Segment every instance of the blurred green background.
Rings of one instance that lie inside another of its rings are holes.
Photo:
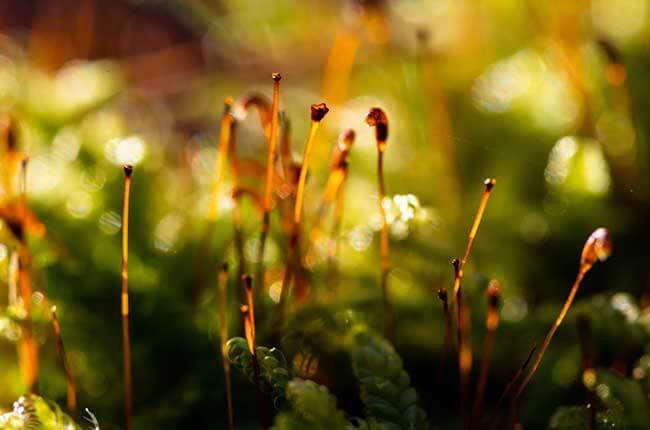
[[[131,305],[135,428],[226,428],[215,282],[208,282],[196,299],[197,275],[202,264],[212,281],[222,260],[235,267],[230,173],[222,186],[211,260],[200,257],[224,97],[256,91],[271,97],[271,72],[282,73],[281,109],[290,120],[293,157],[300,160],[308,128],[310,104],[325,101],[330,108],[315,145],[306,197],[306,225],[312,225],[323,189],[331,150],[339,133],[349,127],[358,132],[350,163],[341,241],[339,299],[327,305],[332,314],[344,312],[381,329],[374,130],[363,122],[369,107],[381,106],[388,114],[390,133],[385,162],[392,249],[391,294],[398,313],[396,345],[436,429],[457,426],[456,367],[449,364],[445,378],[436,380],[445,324],[435,290],[452,285],[451,259],[460,256],[487,176],[498,179],[467,268],[465,296],[472,306],[475,379],[484,335],[485,288],[489,279],[501,281],[503,302],[486,401],[493,408],[507,381],[524,360],[533,341],[540,343],[569,291],[586,237],[599,225],[611,229],[615,254],[590,272],[567,319],[557,335],[522,404],[521,417],[527,428],[545,428],[557,406],[586,404],[575,315],[584,314],[591,320],[595,364],[634,380],[647,378],[639,364],[650,361],[650,187],[648,135],[650,131],[650,3],[646,0],[537,1],[487,0],[376,1],[152,0],[6,0],[0,3],[0,111],[10,114],[17,125],[19,150],[30,157],[27,181],[28,204],[47,229],[43,236],[30,235],[37,340],[41,357],[39,393],[65,405],[65,379],[58,365],[46,303],[56,304],[70,364],[79,389],[79,403],[96,414],[105,429],[122,426],[122,362],[119,308],[122,163],[134,164],[130,242]],[[287,242],[275,209],[266,257],[268,275],[260,286],[259,344],[272,344],[268,329],[284,268]],[[0,314],[0,411],[26,390],[16,356],[17,323]],[[347,364],[315,339],[310,352],[319,357],[323,379],[349,413],[360,413],[357,388],[345,378]],[[239,125],[239,157],[266,160],[266,142],[254,114]],[[241,374],[234,373],[236,428],[255,428],[254,390]],[[261,219],[253,205],[243,206],[245,260],[254,266]],[[7,225],[0,224],[0,307],[6,307],[10,255],[15,246]],[[326,289],[326,262],[317,255],[308,264],[311,294],[301,306],[310,309]],[[241,332],[236,281],[231,280],[231,336]],[[0,202],[10,204],[10,191],[0,187]]]

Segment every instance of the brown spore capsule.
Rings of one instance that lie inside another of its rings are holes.
[[[380,146],[380,150],[383,150],[388,136],[388,120],[386,115],[383,110],[377,107],[373,107],[367,114],[365,120],[368,125],[375,128],[375,136],[377,141]]]
[[[311,120],[315,122],[320,122],[325,116],[329,111],[329,109],[325,103],[320,103],[316,104],[312,104],[311,107]]]
[[[447,289],[445,288],[439,288],[437,292],[438,297],[444,305],[445,304],[448,302]]]
[[[491,309],[497,309],[500,304],[500,284],[497,280],[492,280],[489,284],[487,289],[488,303]]]
[[[242,280],[244,283],[245,287],[247,290],[252,289],[252,279],[251,275],[247,274],[245,274],[242,276]]]
[[[456,275],[458,275],[458,273],[460,269],[460,260],[457,258],[453,258],[455,259],[452,259],[451,263],[454,269]]]
[[[581,260],[581,265],[592,265],[599,261],[604,261],[612,254],[612,245],[610,233],[606,228],[600,227],[593,232],[586,241],[582,251]]]

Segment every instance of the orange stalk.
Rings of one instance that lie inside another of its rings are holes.
[[[294,209],[294,223],[298,226],[300,225],[303,206],[306,178],[309,167],[309,165],[311,150],[316,133],[322,120],[329,110],[325,103],[311,105],[311,122],[308,137],[304,147],[302,166],[301,167],[296,195],[296,201]]]
[[[131,430],[132,401],[132,380],[131,357],[129,322],[128,270],[128,239],[129,217],[129,206],[131,179],[133,168],[129,165],[124,165],[124,170],[125,178],[123,196],[122,227],[122,259],[121,278],[122,282],[121,301],[122,329],[123,351],[124,395],[125,430]]]
[[[32,312],[32,290],[29,269],[31,258],[26,236],[28,220],[28,212],[26,200],[28,158],[23,158],[21,162],[20,179],[20,190],[16,229],[16,234],[19,244],[18,275],[18,285],[26,315],[22,325],[22,335],[18,345],[20,367],[27,384],[29,392],[38,392],[38,379],[39,365],[38,346],[33,332],[31,310]]]
[[[457,307],[457,332],[458,354],[459,376],[459,409],[461,418],[465,421],[465,406],[467,402],[468,392],[468,387],[473,360],[470,336],[471,328],[471,320],[468,307],[463,303],[462,296],[462,283],[459,287],[456,303]],[[458,278],[458,273],[460,269],[460,262],[457,258],[452,261],[455,272],[455,277]]]
[[[512,391],[526,369],[532,358],[536,350],[536,344],[533,344],[526,359],[509,382],[506,387],[504,391],[500,397],[495,408],[497,416],[492,426],[491,425],[492,430],[498,429],[500,424],[502,420],[501,413],[501,407]]]
[[[565,317],[573,301],[581,283],[585,275],[593,266],[597,261],[604,261],[611,255],[612,249],[612,245],[610,235],[608,230],[602,227],[597,229],[590,235],[585,244],[582,251],[580,264],[577,276],[572,286],[569,294],[558,316],[549,331],[531,369],[519,387],[513,401],[513,405],[516,405],[525,388],[537,371],[555,333]]]
[[[468,260],[472,245],[477,233],[489,198],[492,190],[496,183],[496,179],[488,178],[484,182],[484,189],[480,203],[468,236],[468,238],[463,257],[460,262],[460,265],[455,277],[453,289],[452,301],[455,300],[459,292],[460,287],[464,274],[464,267]]]
[[[66,377],[67,387],[67,405],[68,409],[71,413],[75,413],[77,404],[76,389],[73,377],[69,367],[61,334],[60,325],[57,317],[56,306],[52,306],[51,310],[53,331],[55,336],[57,351],[61,365]]]
[[[355,133],[353,129],[347,129],[340,134],[338,141],[334,148],[331,159],[328,178],[326,184],[321,203],[318,209],[310,237],[310,244],[318,243],[321,239],[322,235],[321,223],[328,207],[332,202],[334,203],[332,230],[329,238],[328,251],[328,267],[327,284],[330,288],[330,292],[333,292],[335,277],[337,259],[339,247],[339,237],[343,213],[344,197],[344,188],[348,173],[349,153],[354,143]]]
[[[333,104],[338,105],[346,101],[351,72],[359,46],[359,41],[358,30],[353,28],[342,28],[337,33],[335,37],[327,59],[323,76],[322,88],[323,96]]]
[[[218,193],[223,180],[225,165],[228,155],[232,125],[234,120],[231,114],[231,109],[233,101],[231,97],[227,97],[224,101],[224,111],[221,122],[218,153],[215,162],[215,170],[211,188],[208,215],[209,221],[213,222],[216,220],[218,212]]]
[[[240,179],[239,159],[236,148],[237,144],[237,124],[235,121],[232,126],[231,139],[231,166],[233,190],[232,192],[233,206],[233,214],[234,242],[237,259],[237,290],[239,299],[242,297],[242,289],[240,283],[246,270],[244,252],[243,246],[244,240],[242,221],[242,214],[239,194],[238,194]]]
[[[271,208],[273,199],[274,169],[275,165],[277,141],[278,135],[279,105],[280,90],[279,86],[281,78],[280,73],[273,73],[272,77],[274,82],[272,107],[271,112],[271,121],[268,153],[266,171],[266,176],[264,200],[264,208],[265,212],[269,212]]]
[[[340,251],[340,239],[344,208],[345,194],[345,181],[347,177],[347,165],[343,172],[343,177],[337,193],[335,202],[332,228],[328,252],[328,284],[332,292],[335,292],[337,288],[338,278],[338,258]]]
[[[486,336],[483,347],[479,377],[476,390],[471,423],[471,427],[476,429],[480,428],[480,421],[484,395],[486,388],[491,355],[493,349],[496,331],[499,323],[499,318],[500,286],[497,280],[492,280],[489,285],[487,293],[488,297],[488,310],[486,318]]]
[[[273,187],[275,180],[274,167],[275,169],[276,152],[278,133],[279,105],[281,75],[278,73],[273,73],[272,77],[274,82],[273,89],[273,97],[271,113],[270,129],[268,139],[268,153],[266,169],[265,190],[263,198],[262,215],[263,215],[262,228],[260,237],[258,255],[259,261],[258,266],[257,279],[263,291],[265,281],[264,260],[266,242],[270,226],[270,213],[273,202]]]
[[[311,105],[311,119],[308,137],[304,147],[303,159],[299,175],[295,201],[294,206],[294,215],[292,229],[287,256],[287,262],[283,279],[282,287],[278,311],[278,325],[282,324],[284,316],[284,309],[290,294],[291,282],[298,263],[296,256],[298,252],[299,239],[305,184],[309,165],[311,150],[316,133],[322,120],[329,110],[325,103],[320,103]]]
[[[234,121],[231,111],[233,101],[231,97],[227,97],[224,101],[224,110],[221,121],[218,151],[215,161],[214,174],[211,186],[207,213],[208,224],[200,246],[200,250],[197,262],[197,275],[195,297],[198,300],[205,284],[207,268],[212,266],[211,263],[213,232],[218,214],[219,204],[219,192],[223,179],[225,167],[228,155]]]

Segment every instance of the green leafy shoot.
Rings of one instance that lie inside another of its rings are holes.
[[[291,376],[288,364],[284,355],[281,351],[275,348],[269,348],[262,346],[257,346],[257,357],[259,361],[260,371],[265,387],[271,391],[274,405],[277,409],[281,407],[285,399],[285,392]],[[253,363],[254,359],[248,348],[246,340],[240,337],[236,337],[229,340],[226,345],[228,360],[236,367],[241,370],[252,383],[255,378]]]
[[[417,393],[410,385],[410,378],[403,368],[402,361],[391,344],[378,335],[362,329],[353,331],[352,336],[352,362],[353,370],[361,385],[361,398],[372,429],[373,423],[385,423],[390,425],[384,428],[412,430],[428,429],[426,413],[419,407]]]

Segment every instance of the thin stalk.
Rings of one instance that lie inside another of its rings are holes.
[[[283,322],[286,303],[290,295],[291,283],[295,271],[299,263],[297,256],[304,198],[304,192],[307,174],[309,167],[310,155],[315,136],[322,120],[329,110],[325,103],[320,103],[311,105],[311,118],[310,127],[307,140],[304,147],[303,158],[299,176],[294,207],[294,213],[292,229],[287,256],[287,262],[283,279],[281,294],[278,309],[278,326],[280,327]]]
[[[225,167],[228,157],[229,148],[231,140],[230,136],[234,119],[231,114],[231,109],[233,101],[231,97],[227,97],[224,101],[224,111],[221,122],[218,153],[215,162],[215,168],[214,175],[211,187],[208,214],[208,220],[213,223],[216,219],[218,214],[218,195],[223,179]]]
[[[375,128],[375,135],[378,154],[377,163],[378,188],[379,210],[381,219],[380,242],[380,252],[381,284],[384,314],[386,318],[385,332],[387,337],[392,340],[394,339],[395,323],[395,317],[390,300],[388,280],[390,269],[390,256],[388,226],[385,210],[383,204],[385,196],[384,169],[384,154],[387,146],[388,128],[388,120],[382,109],[374,107],[370,110],[366,116],[366,123],[370,126]]]
[[[271,120],[268,141],[269,141],[267,162],[266,169],[265,190],[263,200],[263,217],[262,226],[259,243],[258,256],[259,260],[257,274],[257,279],[260,286],[260,291],[263,291],[265,282],[264,257],[267,238],[270,227],[270,213],[273,202],[273,187],[275,180],[275,176],[274,172],[275,166],[276,152],[278,133],[279,108],[280,86],[281,75],[278,73],[273,73],[272,77],[274,82],[273,91],[273,98],[271,112]]]
[[[231,97],[227,97],[224,101],[224,110],[221,121],[218,152],[215,159],[214,174],[211,186],[207,218],[208,222],[204,236],[203,236],[198,259],[198,273],[196,287],[195,297],[198,301],[203,290],[206,278],[206,271],[211,267],[212,243],[214,235],[214,230],[219,208],[219,192],[222,183],[230,145],[232,128],[234,121],[231,111],[233,101]]]
[[[67,387],[67,406],[70,413],[75,414],[77,405],[76,388],[72,374],[69,367],[65,351],[59,323],[56,311],[56,306],[52,306],[51,310],[53,331],[55,336],[57,351],[61,365],[66,377]]]
[[[128,283],[128,239],[129,217],[129,207],[131,180],[133,169],[131,165],[124,165],[124,171],[125,177],[123,197],[122,226],[122,259],[121,278],[122,282],[121,301],[122,329],[123,350],[124,392],[124,396],[125,430],[131,430],[132,401],[132,380],[131,357],[129,322],[129,306]]]
[[[325,103],[311,105],[311,122],[308,137],[304,147],[303,159],[298,182],[298,186],[296,194],[296,201],[294,209],[294,223],[298,226],[300,225],[303,207],[304,195],[307,173],[309,169],[309,164],[311,151],[316,133],[322,120],[329,110]]]
[[[459,413],[461,418],[466,421],[466,407],[468,395],[468,388],[473,359],[470,338],[469,339],[471,319],[468,308],[463,301],[462,296],[462,285],[459,289],[456,303],[457,307],[457,332],[458,354],[459,376]],[[455,265],[457,271],[458,265]]]
[[[18,305],[18,275],[19,259],[19,255],[17,251],[12,251],[9,259],[8,270],[7,285],[8,283],[8,306],[14,306]]]
[[[508,397],[515,387],[515,386],[519,381],[522,375],[525,371],[533,356],[537,348],[536,344],[533,344],[526,359],[509,382],[503,392],[498,401],[495,409],[497,414],[497,418],[492,428],[496,430],[501,421],[500,414],[501,408],[504,402]]]
[[[289,197],[294,195],[296,190],[299,174],[300,166],[293,161],[290,147],[291,133],[291,127],[289,119],[282,114],[282,137],[279,150],[281,159],[282,172],[281,183],[278,188],[278,194],[281,198],[280,203],[280,207],[282,223],[282,230],[287,236],[290,235],[293,223],[293,199]]]
[[[334,295],[337,290],[339,269],[338,268],[338,259],[340,252],[340,240],[345,198],[345,184],[347,177],[347,167],[345,168],[342,180],[337,193],[334,205],[332,229],[331,232],[328,253],[328,271],[327,276],[329,289]]]
[[[264,200],[264,212],[270,212],[273,201],[273,195],[274,173],[276,154],[279,120],[279,108],[280,86],[281,75],[275,72],[272,76],[274,82],[272,107],[271,112],[271,122],[268,153],[266,171],[266,176]]]
[[[32,293],[31,280],[29,272],[31,257],[26,237],[28,212],[26,198],[28,157],[21,160],[18,216],[15,234],[19,241],[18,278],[18,285],[26,316],[22,325],[22,335],[18,347],[21,370],[25,378],[29,392],[38,393],[38,383],[39,363],[38,346],[34,336],[32,322]]]
[[[487,381],[491,356],[494,344],[495,337],[499,322],[499,317],[500,287],[498,281],[492,280],[489,285],[487,293],[488,297],[488,310],[486,318],[486,336],[484,342],[480,368],[479,378],[476,390],[471,423],[471,426],[474,430],[480,428],[480,420],[485,390],[487,385]]]
[[[243,298],[241,282],[246,271],[244,251],[244,237],[242,219],[242,213],[240,199],[238,194],[240,179],[239,159],[236,148],[237,142],[237,122],[232,123],[231,141],[231,167],[233,190],[232,194],[233,204],[233,217],[234,239],[235,251],[237,258],[237,276],[236,278],[238,287],[237,291],[239,299]]]
[[[458,294],[464,274],[464,267],[468,260],[472,245],[477,233],[489,198],[492,190],[496,183],[496,179],[488,178],[484,182],[484,189],[480,203],[468,236],[468,238],[463,256],[460,262],[459,268],[456,274],[454,282],[452,300],[452,304]]]
[[[335,36],[333,43],[328,55],[323,76],[322,89],[323,96],[329,101],[336,105],[344,103],[347,97],[351,71],[354,64],[360,41],[359,38],[359,29],[352,26],[348,26],[340,29]]]
[[[581,268],[572,286],[569,294],[559,314],[554,323],[551,327],[543,343],[541,348],[534,361],[531,369],[519,387],[513,401],[516,403],[519,398],[539,367],[541,363],[543,356],[548,348],[553,337],[567,313],[574,299],[580,285],[586,273],[585,269]]]
[[[337,269],[336,265],[338,256],[340,231],[343,213],[344,199],[344,188],[348,173],[349,153],[354,143],[355,133],[353,129],[347,129],[341,133],[333,151],[330,163],[329,173],[322,199],[312,227],[309,241],[310,247],[309,255],[315,244],[320,242],[322,237],[322,230],[321,225],[327,209],[332,202],[334,206],[333,211],[332,230],[330,234],[327,248],[328,262],[327,284],[330,295],[333,297],[336,274],[334,273]]]
[[[549,331],[531,369],[519,387],[512,403],[516,405],[525,388],[537,371],[555,333],[565,317],[574,299],[580,285],[585,275],[596,262],[605,260],[611,255],[612,249],[611,239],[608,230],[604,228],[598,228],[588,238],[583,248],[578,273],[567,298],[558,316]]]
[[[330,204],[337,199],[341,187],[346,178],[349,159],[349,152],[353,144],[355,134],[353,130],[349,129],[340,134],[339,141],[334,147],[330,164],[329,172],[321,202],[318,208],[310,236],[312,242],[316,241],[321,233],[321,222]]]
[[[226,390],[228,417],[228,430],[234,430],[233,405],[232,385],[230,367],[230,363],[227,356],[226,344],[228,340],[227,305],[228,264],[224,262],[218,277],[219,295],[219,309],[220,331],[221,350]]]

